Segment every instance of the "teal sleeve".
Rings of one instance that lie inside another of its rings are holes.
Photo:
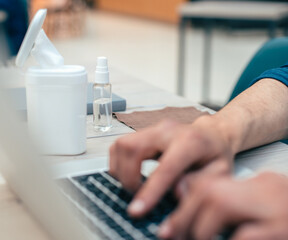
[[[259,76],[252,81],[250,85],[250,86],[257,82],[258,81],[264,78],[271,78],[277,80],[281,82],[287,86],[288,86],[288,63],[286,63],[286,64],[280,67],[281,68],[276,68],[268,70],[264,72]]]
[[[280,67],[281,68],[276,68],[268,70],[264,72],[259,76],[252,81],[250,85],[250,86],[257,82],[258,81],[264,78],[271,78],[277,80],[281,82],[287,86],[288,86],[288,63],[286,63],[286,64]],[[288,139],[284,139],[280,141],[288,145]]]

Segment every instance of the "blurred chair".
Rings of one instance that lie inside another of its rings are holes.
[[[265,43],[256,53],[252,58],[242,73],[234,88],[230,97],[229,98],[228,102],[230,101],[243,91],[248,88],[250,83],[254,79],[266,70],[279,67],[287,62],[288,62],[288,37],[281,38],[276,38]]]
[[[281,38],[276,38],[269,41],[264,44],[255,54],[251,59],[238,79],[226,104],[230,102],[234,98],[249,87],[252,81],[261,74],[265,71],[273,68],[277,68],[284,64],[288,62],[288,37],[283,37]],[[216,105],[212,103],[201,103],[204,105],[216,111],[220,110],[223,106]]]
[[[85,8],[85,4],[83,0],[34,0],[34,4],[32,1],[32,17],[38,9],[43,8],[47,8],[47,16],[44,25],[45,30],[48,36],[53,38],[54,37],[62,38],[78,36],[82,34],[84,28],[85,22],[84,12]]]
[[[252,81],[262,73],[267,70],[280,67],[282,65],[288,62],[288,37],[283,37],[281,38],[276,38],[265,43],[256,53],[252,58],[242,73],[234,88],[230,97],[227,103],[228,103],[234,98],[249,87]],[[213,105],[212,106],[208,106],[217,111],[221,109],[221,107]],[[288,139],[285,139],[280,142],[288,144]]]
[[[187,27],[189,23],[200,20],[204,25],[204,39],[203,60],[202,101],[209,104],[210,100],[210,86],[211,84],[210,79],[212,43],[212,35],[215,24],[220,22],[224,24],[234,22],[241,23],[245,23],[248,21],[254,21],[265,25],[266,27],[269,38],[276,38],[277,28],[282,24],[287,23],[288,15],[288,3],[286,2],[281,3],[276,1],[264,3],[260,1],[222,1],[217,0],[213,1],[203,1],[187,2],[181,5],[179,9],[180,22],[179,23],[179,51],[178,70],[177,93],[183,96],[185,91],[185,70],[186,36],[185,36]],[[283,32],[287,34],[288,30]]]

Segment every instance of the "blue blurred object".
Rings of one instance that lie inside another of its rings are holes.
[[[252,58],[242,73],[234,88],[234,89],[228,101],[230,101],[243,91],[248,88],[253,80],[259,76],[264,72],[269,69],[278,68],[288,62],[288,37],[284,37],[280,38],[277,38],[269,41],[264,44],[256,53]]]
[[[20,47],[28,27],[28,4],[26,0],[0,0],[0,10],[2,10],[6,12],[8,16],[4,26],[8,40],[11,55],[16,55]]]

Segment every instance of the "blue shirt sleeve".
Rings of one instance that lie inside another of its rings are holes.
[[[277,80],[281,82],[287,86],[288,86],[288,61],[287,63],[279,68],[276,68],[268,70],[264,72],[259,76],[252,81],[250,85],[250,86],[257,82],[258,81],[264,78],[271,78]]]
[[[252,81],[250,85],[250,86],[257,82],[258,81],[264,78],[271,78],[277,80],[281,82],[287,86],[288,86],[288,61],[287,63],[279,68],[276,68],[268,70],[264,72],[259,76]],[[280,142],[282,142],[288,145],[288,139],[284,139]]]

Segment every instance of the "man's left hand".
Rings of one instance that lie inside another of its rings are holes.
[[[179,184],[180,194],[180,201],[178,209],[160,226],[159,237],[166,239],[184,239],[211,240],[228,227],[235,226],[237,227],[231,239],[236,240],[288,240],[288,178],[282,175],[271,173],[263,173],[253,178],[246,180],[236,180],[226,175],[200,174],[192,173],[183,178]]]

